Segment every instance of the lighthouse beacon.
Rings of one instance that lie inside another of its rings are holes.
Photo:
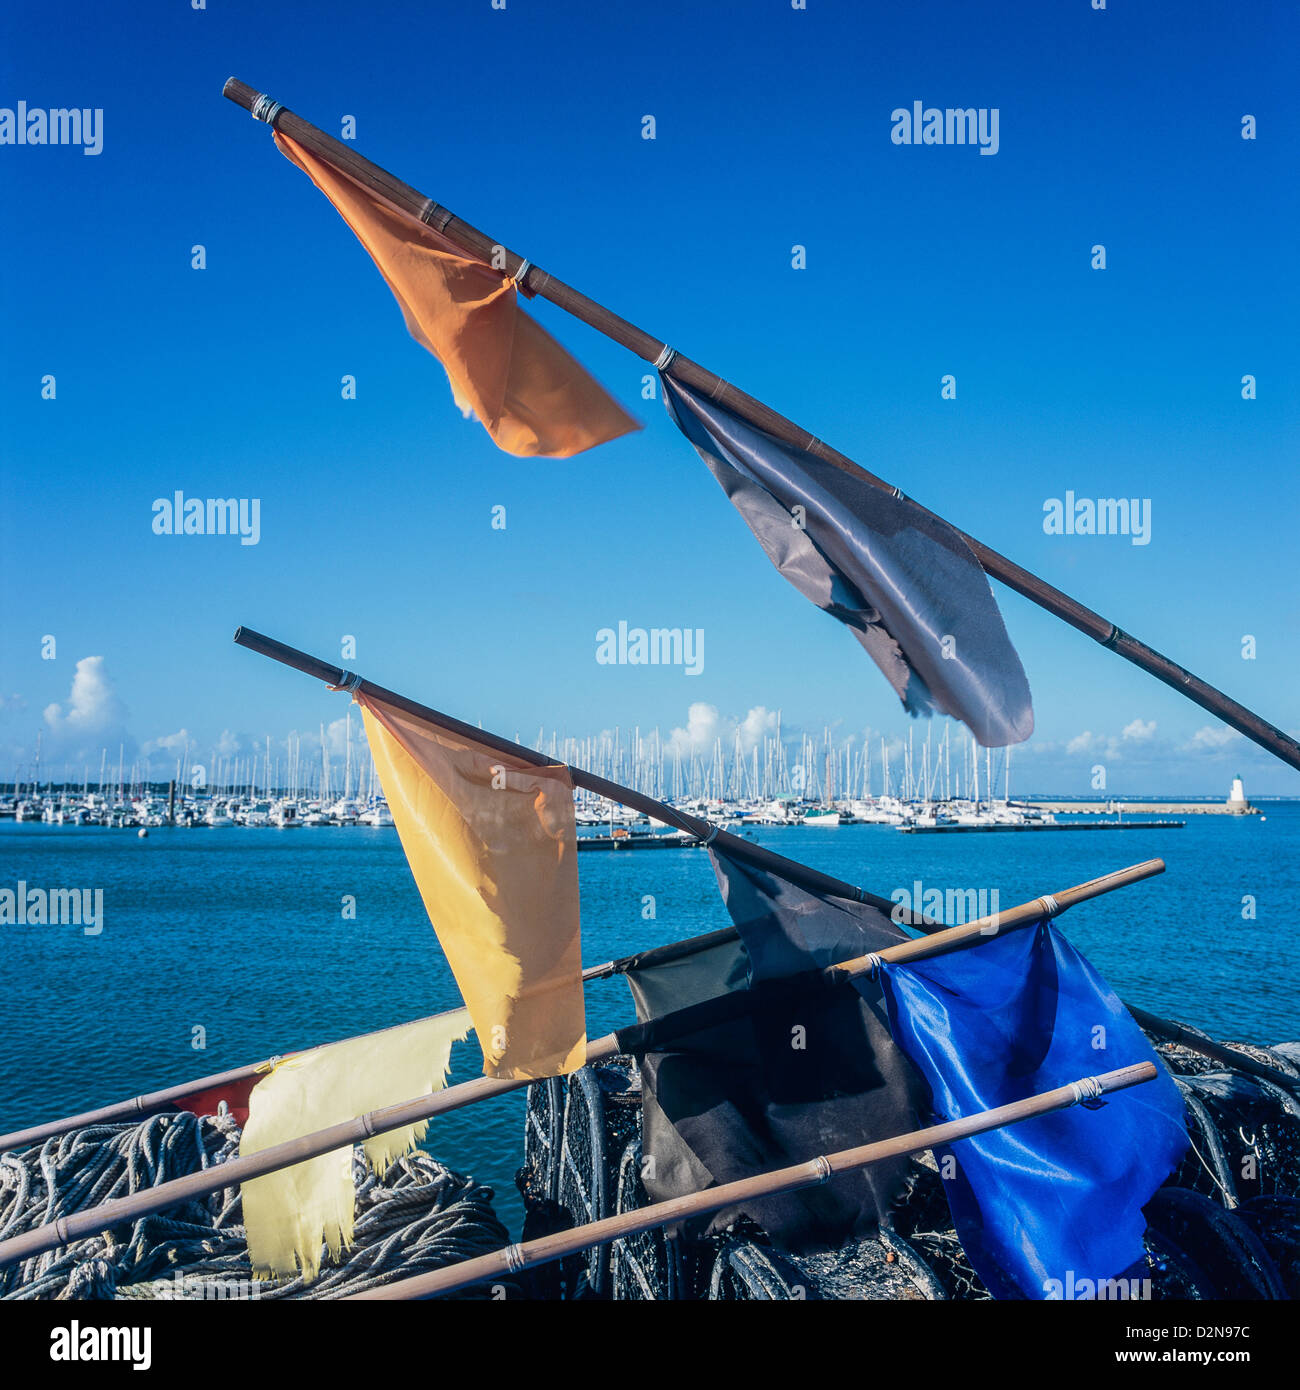
[[[1246,814],[1252,809],[1245,796],[1243,783],[1240,776],[1235,776],[1232,782],[1231,790],[1227,803],[1227,808],[1230,813],[1239,814]]]

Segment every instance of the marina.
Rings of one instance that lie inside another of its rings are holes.
[[[743,827],[836,829],[855,825],[886,826],[905,833],[937,833],[1104,829],[1175,829],[1183,824],[1170,815],[1262,815],[1261,809],[1246,801],[1238,777],[1226,802],[1083,802],[1052,800],[919,799],[907,780],[900,795],[858,796],[833,801],[801,799],[789,792],[773,797],[714,797],[706,794],[707,782],[699,780],[690,795],[666,799],[667,806],[721,828]],[[391,809],[375,787],[373,764],[355,782],[349,763],[339,796],[311,794],[290,787],[250,786],[241,791],[181,792],[174,781],[110,788],[14,782],[7,793],[0,790],[0,819],[59,826],[149,830],[165,826],[191,829],[268,828],[279,830],[393,826]],[[663,836],[664,823],[620,803],[576,792],[574,812],[582,849],[657,848],[696,843],[695,836]],[[651,788],[661,779],[634,776],[632,787]]]

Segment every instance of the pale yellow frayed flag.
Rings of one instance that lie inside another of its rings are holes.
[[[431,1094],[444,1088],[452,1043],[465,1038],[472,1026],[467,1010],[460,1010],[287,1057],[253,1088],[239,1153],[243,1157],[387,1106]],[[256,1276],[294,1277],[300,1269],[309,1281],[319,1273],[323,1241],[335,1258],[352,1241],[354,1212],[351,1147],[345,1147],[242,1184],[243,1213],[250,1258]],[[376,1135],[364,1142],[364,1153],[380,1177],[392,1161],[411,1151],[425,1135],[427,1120]]]

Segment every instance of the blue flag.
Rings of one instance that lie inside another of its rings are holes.
[[[1143,1257],[1144,1207],[1189,1145],[1179,1090],[1138,1026],[1105,981],[1047,920],[1035,927],[1015,930],[967,949],[906,964],[883,963],[879,972],[895,1040],[929,1084],[933,1114],[939,1122],[961,1118],[1093,1075],[1145,1061],[1155,1062],[1160,1072],[1156,1080],[1106,1097],[1090,1108],[1076,1106],[960,1141],[936,1152],[957,1232],[974,1268],[995,1298],[1055,1299],[1124,1274]]]

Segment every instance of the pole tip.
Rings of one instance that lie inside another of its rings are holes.
[[[222,93],[225,98],[251,112],[260,95],[256,88],[252,87],[232,75],[223,85]]]
[[[233,639],[236,643],[240,643],[244,632],[243,626],[241,625],[236,628]]]

